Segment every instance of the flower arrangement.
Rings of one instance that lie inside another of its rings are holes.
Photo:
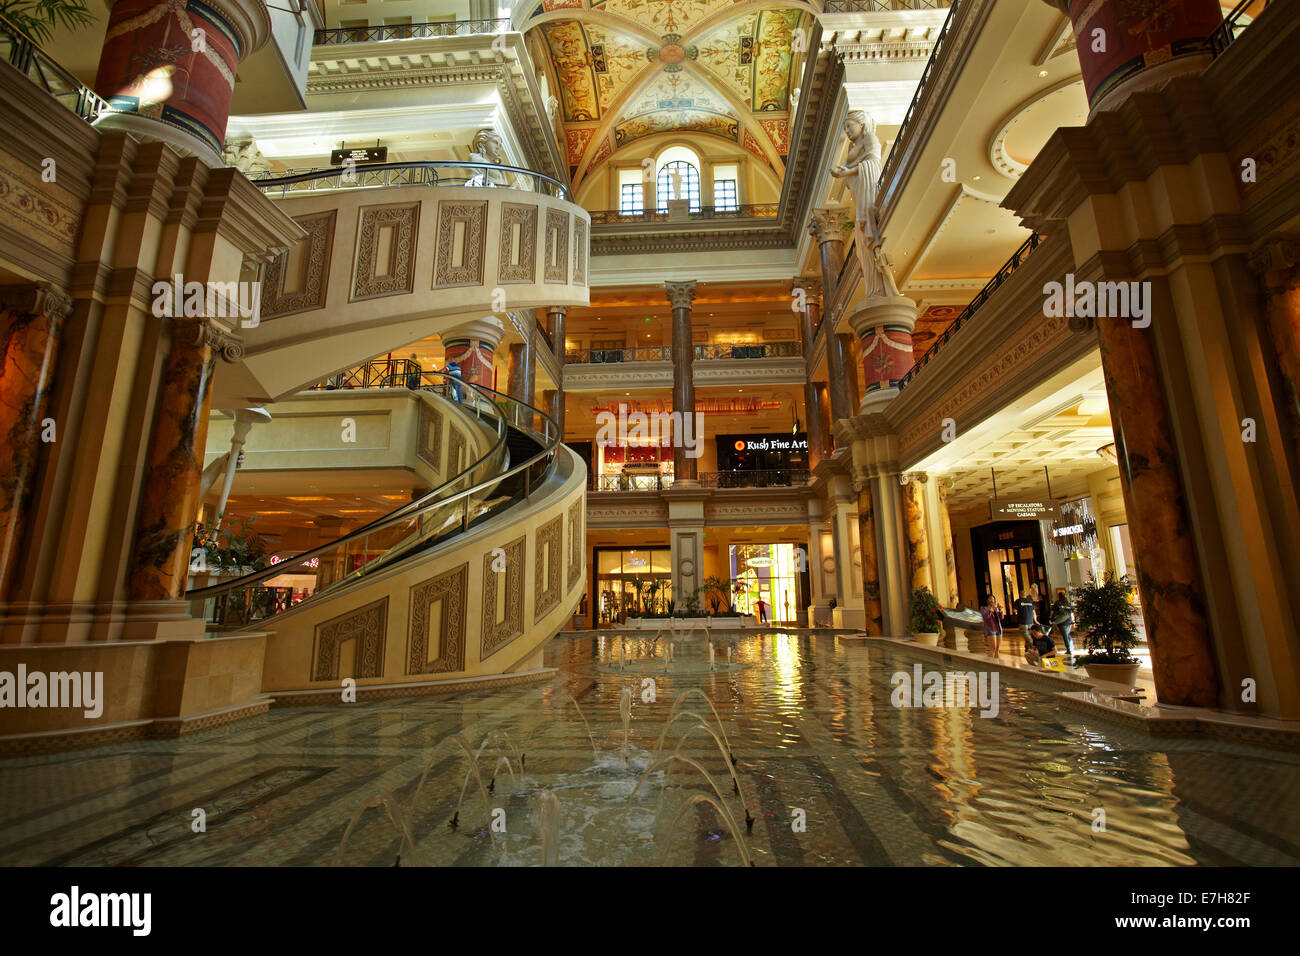
[[[937,600],[927,587],[923,586],[914,589],[912,594],[911,611],[911,629],[914,634],[935,633],[942,629],[942,619],[940,613],[940,606]]]

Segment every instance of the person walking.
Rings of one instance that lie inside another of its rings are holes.
[[[1031,628],[1038,626],[1036,600],[1027,589],[1014,604],[1018,619],[1018,625],[1024,638],[1027,648],[1031,641]]]
[[[1072,606],[1064,589],[1058,589],[1056,599],[1051,609],[1051,623],[1060,631],[1065,647],[1066,656],[1073,658],[1071,634],[1074,623],[1074,616]]]
[[[768,621],[767,604],[760,595],[756,603],[756,606],[760,623],[767,623]]]
[[[462,371],[459,363],[453,361],[449,361],[443,371],[450,377],[448,384],[450,393],[453,400],[458,404],[462,402],[462,391],[463,387],[460,382]]]
[[[984,623],[984,630],[989,650],[989,656],[995,659],[999,657],[1002,634],[1002,623],[1004,615],[994,595],[990,592],[980,610]]]

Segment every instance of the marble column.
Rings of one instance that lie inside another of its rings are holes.
[[[1251,257],[1250,266],[1259,277],[1264,293],[1264,310],[1269,340],[1277,371],[1283,387],[1285,407],[1280,410],[1279,418],[1286,423],[1287,434],[1294,462],[1300,462],[1300,267],[1300,238],[1284,238],[1268,242]]]
[[[454,362],[459,365],[462,380],[491,389],[494,383],[494,353],[504,336],[504,326],[497,318],[491,317],[459,325],[442,335],[447,363]]]
[[[1201,71],[1209,61],[1211,53],[1209,38],[1224,19],[1219,0],[1183,0],[1160,11],[1123,0],[1044,0],[1070,17],[1082,76],[1092,113],[1116,109],[1122,100],[1136,90],[1157,88],[1176,75]]]
[[[811,362],[814,334],[814,318],[820,306],[821,280],[805,277],[797,277],[792,280],[792,295],[802,289],[804,297],[804,308],[799,311],[801,341],[806,370],[804,386],[806,430],[809,448],[809,469],[814,468],[818,462],[827,456],[828,452],[822,427],[819,390],[812,377]]]
[[[566,406],[564,389],[557,389],[546,391],[545,409],[556,424],[559,439],[563,441],[565,433],[565,414]]]
[[[22,560],[21,545],[33,491],[33,477],[41,454],[42,438],[63,322],[71,308],[71,299],[46,284],[0,288],[0,461],[5,462],[5,476],[0,482],[0,602],[8,601],[17,563]],[[50,439],[58,440],[58,425],[55,421]]]
[[[1160,367],[1151,335],[1124,319],[1101,318],[1096,321],[1131,541],[1139,562],[1138,581],[1153,663],[1157,697],[1162,703],[1195,706],[1216,706],[1219,700],[1217,670],[1208,619],[1204,589],[1191,528],[1190,515],[1173,438],[1176,430],[1158,376]]]
[[[93,90],[108,103],[109,109],[98,118],[95,125],[165,142],[214,166],[224,166],[221,156],[236,75],[242,60],[268,41],[272,23],[264,5],[248,0],[209,0],[202,4],[165,0],[117,0],[111,5]]]
[[[147,456],[148,460],[137,516],[133,564],[128,584],[128,596],[135,601],[173,601],[183,598],[190,561],[198,509],[213,375],[217,351],[234,361],[243,353],[237,339],[206,320],[171,319],[170,346],[162,369],[161,388]]]
[[[809,603],[807,611],[807,624],[811,627],[821,624],[829,624],[829,600],[824,577],[826,573],[822,542],[823,513],[820,499],[814,497],[807,500],[808,523],[807,532],[807,558],[810,588]]]
[[[869,481],[863,475],[860,481],[854,481],[858,486],[858,511],[859,535],[862,558],[863,591],[866,622],[865,629],[867,633],[876,636],[883,636],[883,613],[879,573],[874,503]]]
[[[835,438],[832,426],[830,392],[828,383],[822,382],[816,384],[817,401],[816,410],[819,417],[824,450],[828,457],[838,444]]]
[[[558,364],[562,368],[565,361],[565,323],[567,311],[567,306],[548,306],[547,311],[547,330],[551,341],[554,354]]]
[[[695,435],[695,398],[693,376],[693,362],[694,350],[691,325],[691,305],[696,293],[696,281],[664,282],[673,313],[672,348],[674,378],[673,397],[673,413],[680,416],[683,430],[690,430],[690,437],[702,442],[702,435]],[[697,481],[697,458],[690,457],[681,436],[674,436],[673,452],[674,464],[674,484]]]
[[[845,216],[841,211],[832,209],[816,209],[813,214],[808,225],[808,230],[818,244],[823,286],[823,297],[826,303],[834,302],[840,272],[844,261],[843,225]]]
[[[908,559],[909,592],[920,587],[925,587],[933,591],[931,580],[931,556],[924,511],[924,482],[928,479],[924,473],[907,473],[900,476],[899,481],[903,488],[903,521]]]
[[[944,550],[944,561],[946,574],[949,604],[955,606],[960,603],[953,537],[947,498],[951,480],[946,476],[937,480],[937,493]]]
[[[535,362],[534,358],[535,336],[534,332],[536,324],[531,312],[525,314],[527,331],[522,342],[511,344],[509,348],[507,384],[508,395],[524,405],[533,406],[535,398]],[[521,427],[532,427],[532,413],[516,409],[514,417],[516,424]]]

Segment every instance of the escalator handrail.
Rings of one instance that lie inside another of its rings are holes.
[[[434,376],[473,389],[484,396],[494,396],[541,416],[544,424],[543,447],[537,454],[499,474],[493,475],[449,497],[431,500],[450,484],[458,483],[505,447],[509,426],[506,414],[491,398],[488,403],[499,413],[499,435],[492,448],[472,465],[416,501],[405,504],[392,512],[338,538],[317,546],[292,558],[228,581],[187,591],[186,600],[203,600],[255,584],[262,580],[276,576],[352,541],[364,538],[391,525],[471,496],[529,468],[540,460],[552,458],[559,443],[558,424],[551,416],[510,396],[442,372],[424,372],[421,377]],[[422,384],[421,389],[433,389]]]

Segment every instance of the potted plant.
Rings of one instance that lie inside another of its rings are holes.
[[[1127,576],[1118,579],[1109,571],[1100,585],[1092,578],[1075,590],[1074,608],[1076,629],[1089,653],[1078,659],[1075,664],[1082,664],[1090,677],[1133,687],[1141,664],[1131,654],[1129,649],[1137,645],[1140,640],[1134,623],[1129,599],[1132,587]]]
[[[926,586],[913,589],[911,607],[911,628],[913,640],[917,643],[926,646],[937,646],[942,628],[942,620],[938,601]]]
[[[729,604],[729,597],[731,589],[729,581],[716,576],[711,576],[703,581],[703,588],[711,609],[711,615],[718,616],[724,603],[728,604],[727,610],[730,611]]]

